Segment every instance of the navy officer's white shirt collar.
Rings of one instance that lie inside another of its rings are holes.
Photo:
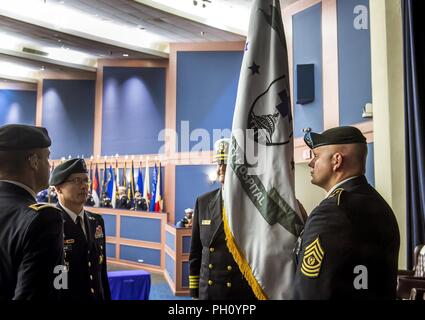
[[[77,214],[72,211],[66,207],[59,201],[60,204],[63,209],[70,217],[73,221],[75,223],[78,216],[82,217],[81,218],[84,235],[87,237],[84,219],[85,213],[84,208]]]
[[[21,183],[16,181],[8,180],[0,180],[1,182],[5,182],[8,183],[13,184],[25,190],[30,193],[32,197],[36,200],[36,193],[29,187],[24,184]]]
[[[325,197],[326,198],[327,198],[331,195],[333,191],[335,191],[338,187],[346,182],[356,178],[360,176],[354,176],[349,178],[348,178],[338,183],[331,188],[327,193]]]

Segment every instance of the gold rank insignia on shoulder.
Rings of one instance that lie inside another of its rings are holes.
[[[210,225],[211,224],[211,220],[202,220],[202,225]]]
[[[321,267],[323,260],[325,252],[321,246],[319,236],[313,242],[306,247],[303,258],[301,268],[301,272],[307,277],[312,278],[316,278],[319,276]]]
[[[334,190],[328,197],[329,198],[337,197],[337,204],[339,207],[340,203],[341,196],[344,190],[343,188],[338,188]]]
[[[53,208],[57,209],[55,205],[43,203],[35,203],[37,204],[33,204],[28,207],[36,211],[39,211],[46,208]]]

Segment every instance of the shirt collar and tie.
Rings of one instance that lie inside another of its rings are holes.
[[[69,215],[73,222],[77,225],[79,224],[79,225],[83,232],[86,238],[87,238],[86,228],[84,223],[85,219],[84,220],[85,212],[83,208],[78,214],[77,214],[72,211],[59,202],[64,211]]]

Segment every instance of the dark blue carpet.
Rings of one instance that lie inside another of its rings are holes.
[[[177,296],[173,295],[173,293],[164,278],[164,281],[158,282],[154,284],[153,282],[151,285],[151,289],[149,297],[149,300],[188,300],[192,299],[189,297],[185,297]]]

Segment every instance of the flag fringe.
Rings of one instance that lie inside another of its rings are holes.
[[[237,245],[230,229],[225,209],[223,205],[222,213],[224,228],[226,239],[226,243],[228,248],[234,259],[238,265],[241,272],[249,284],[258,300],[269,300],[263,289],[259,284],[254,276],[250,267],[248,263],[241,253],[241,251]]]

